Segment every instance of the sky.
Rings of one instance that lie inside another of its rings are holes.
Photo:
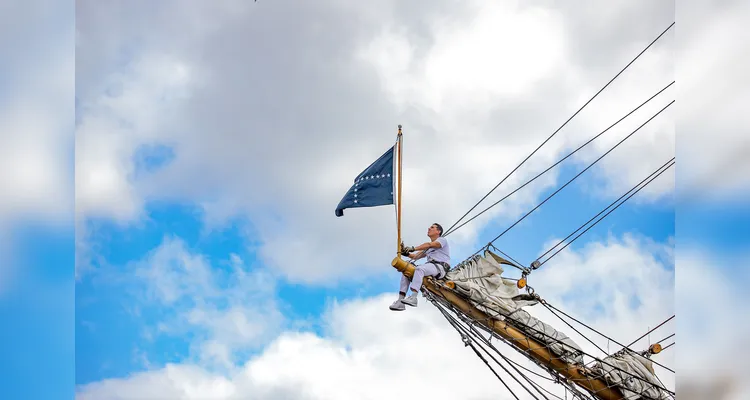
[[[205,3],[200,1],[54,3],[40,0],[3,6],[0,47],[11,56],[0,73],[0,184],[6,194],[0,200],[0,315],[5,325],[0,342],[3,398],[150,399],[337,399],[429,396],[433,398],[514,398],[423,297],[418,307],[397,314],[387,309],[397,294],[399,275],[390,265],[397,236],[394,206],[350,209],[339,219],[333,211],[355,177],[394,143],[398,124],[404,125],[403,238],[407,245],[423,244],[429,224],[452,225],[674,21],[674,26],[487,198],[470,216],[495,202],[618,120],[671,82],[678,82],[560,165],[449,236],[453,265],[479,250],[630,133],[631,137],[493,243],[526,266],[674,156],[679,162],[531,275],[528,281],[545,300],[620,342],[630,342],[673,315],[678,316],[635,345],[638,349],[679,330],[679,343],[654,358],[680,375],[656,367],[667,387],[697,393],[726,378],[737,400],[750,391],[737,372],[749,366],[743,357],[732,357],[750,329],[743,311],[750,220],[746,123],[741,112],[747,93],[724,94],[743,85],[750,55],[738,45],[747,34],[740,22],[749,9],[740,2],[678,10],[672,2],[620,1],[604,3],[393,1],[371,3],[266,1]],[[546,310],[532,306],[529,312],[561,330],[589,352],[597,349]],[[711,352],[689,352],[719,338],[722,344]],[[591,332],[587,337],[606,349],[617,346]],[[472,386],[443,384],[445,372]],[[532,367],[506,345],[503,353]],[[675,99],[674,103],[641,128],[636,129]],[[38,30],[19,22],[34,18]],[[546,387],[562,396],[560,385]]]

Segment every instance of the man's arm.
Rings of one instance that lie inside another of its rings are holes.
[[[442,244],[436,240],[435,241],[427,242],[413,248],[418,252],[415,256],[414,252],[409,254],[409,258],[416,260],[420,259],[426,256],[425,251],[431,248],[441,248]]]
[[[415,250],[419,251],[420,250],[427,250],[431,248],[441,248],[442,244],[437,240],[434,241],[428,242],[427,242],[415,247]]]

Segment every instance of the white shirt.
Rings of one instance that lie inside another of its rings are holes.
[[[435,240],[440,243],[442,247],[438,248],[430,248],[424,252],[428,262],[431,260],[445,262],[450,265],[450,250],[448,242],[444,237],[439,237]]]

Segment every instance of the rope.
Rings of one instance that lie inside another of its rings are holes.
[[[454,319],[445,313],[446,312],[438,307],[439,311],[445,316],[448,321],[461,336],[465,346],[470,346],[477,355],[488,367],[492,372],[511,393],[517,400],[520,400],[515,393],[499,375],[484,357],[478,351],[474,346],[470,337],[463,332],[461,328]],[[533,393],[529,392],[536,400],[539,400]],[[491,356],[488,351],[488,355],[494,359],[495,358]],[[509,373],[515,380],[516,378]]]
[[[473,325],[470,325],[469,329],[474,337],[481,337],[483,343],[492,349],[496,351],[501,358],[507,363],[525,380],[534,388],[535,388],[540,395],[546,399],[549,400],[549,399],[542,391],[558,399],[562,399],[558,396],[552,393],[545,389],[540,385],[533,381],[526,375],[522,372],[503,354],[473,328]],[[540,374],[533,373],[538,376],[542,376]],[[521,384],[519,380],[515,380],[520,384]],[[500,365],[499,361],[495,360]],[[532,373],[534,371],[528,371]],[[527,370],[526,368],[523,369]]]
[[[603,353],[606,354],[608,353],[586,336],[584,335],[569,323],[563,319],[558,315],[550,308],[545,304],[546,302],[541,303],[554,315],[576,332],[584,338]]]
[[[676,22],[672,22],[662,33],[647,46],[605,85],[557,129],[541,144],[507,175],[489,192],[457,221],[447,230],[449,231],[459,222],[464,218],[506,180],[511,175],[519,168],[544,145],[566,125],[571,120],[603,91],[632,64],[644,53],[670,29]]]
[[[640,377],[596,357],[582,350],[577,349],[571,346],[559,339],[554,338],[539,330],[530,326],[518,324],[513,320],[507,317],[506,321],[509,325],[513,326],[522,331],[530,330],[539,334],[550,341],[554,344],[559,344],[564,347],[575,352],[579,352],[599,362],[634,378],[650,385],[655,386],[668,392],[673,393],[663,386],[660,387]],[[462,311],[457,309],[451,305],[451,307],[455,312],[475,321],[484,321],[487,319],[477,320],[472,317],[467,316]],[[485,326],[481,325],[488,332],[506,342],[510,342],[511,341],[496,335],[498,334]],[[578,322],[592,330],[594,329],[576,320]],[[529,357],[529,359],[537,363],[538,361]],[[457,293],[459,295],[455,290],[448,288],[445,290],[450,290]],[[550,344],[545,344],[545,348],[549,348]],[[564,314],[566,314],[556,308],[554,308]],[[486,318],[491,320],[491,317]],[[655,362],[658,365],[662,365]]]
[[[640,337],[632,342],[627,346],[624,347],[629,347],[648,335],[649,334],[655,330],[662,326],[671,320],[676,316],[674,315],[673,315],[658,325],[654,328],[650,330]]]
[[[541,259],[551,251],[567,240],[574,234],[584,227],[616,203],[635,190],[632,194],[597,221],[552,255],[547,259],[540,263],[535,267],[538,268],[544,264],[582,235],[594,226],[613,211],[623,204],[631,197],[637,193],[668,169],[674,165],[674,157],[668,161],[653,172],[636,185],[589,220],[556,244],[540,256],[536,258],[538,262]]]
[[[513,191],[480,212],[454,229],[446,231],[446,233],[442,236],[446,236],[456,231],[465,225],[469,223],[490,209],[506,199],[537,179],[544,174],[595,140],[615,126],[636,111],[645,105],[672,85],[676,82],[673,81],[636,107],[600,133],[593,137],[573,151],[568,154],[534,177]]]
[[[674,336],[676,335],[674,333],[656,342],[658,344],[662,344],[660,343]]]
[[[674,395],[674,392],[667,389],[664,385],[660,386],[648,381],[643,378],[632,373],[591,355],[583,350],[574,348],[558,339],[552,337],[545,333],[533,327],[525,325],[520,326],[513,320],[507,317],[506,322],[510,325],[516,327],[522,331],[531,330],[552,341],[560,344],[564,347],[568,348],[587,356],[622,373],[656,388],[663,390],[668,393]],[[479,323],[481,321],[467,315],[462,311],[454,306],[446,299],[444,300],[448,303],[450,309],[457,315],[461,315],[462,317]],[[479,325],[485,330],[489,332],[503,341],[510,344],[511,341],[501,336],[484,325]],[[520,352],[524,355],[539,366],[539,361],[533,358],[524,352]],[[542,343],[545,348],[549,349],[549,344]],[[432,295],[425,291],[425,297]],[[456,291],[449,288],[444,288],[447,290]],[[558,378],[559,373],[554,372]]]
[[[573,317],[561,310],[546,302],[543,303],[545,307],[554,309],[567,317],[580,324],[592,331],[600,335],[610,341],[634,353],[638,353],[628,347],[630,346],[625,346],[620,343],[612,338],[602,333],[590,326],[584,323]],[[674,373],[675,371],[657,362],[652,360],[656,364]],[[586,336],[581,334],[584,338]],[[602,351],[606,354],[607,352]],[[563,319],[558,316],[558,318]]]
[[[543,201],[492,240],[491,239],[490,244],[494,242],[527,217],[537,209],[579,177],[603,158],[629,138],[652,120],[675,102],[673,99],[672,101],[633,131],[602,155],[558,189],[550,195]],[[480,249],[471,256],[478,254],[482,250]]]
[[[430,299],[449,322],[462,336],[474,340],[473,337],[481,337],[484,343],[497,352],[499,356],[507,362],[509,361],[506,357],[482,336],[477,334],[472,325],[469,327],[470,331],[460,325],[456,318],[452,317],[443,306],[438,305],[436,299],[430,294]],[[485,348],[480,343],[479,346],[484,351],[520,385],[534,398],[539,399],[527,388],[504,366]],[[512,365],[511,365],[516,371],[520,375],[546,399],[550,399],[539,390],[538,384],[532,381],[524,374]],[[547,391],[543,388],[540,388],[560,400],[561,398]],[[483,359],[490,369],[492,367]]]
[[[488,339],[484,338],[484,336],[479,334],[474,328],[473,324],[469,326],[473,335],[481,338],[483,343],[495,351],[528,382],[538,390],[536,391],[542,390],[554,397],[561,399],[560,397],[550,392],[542,387],[538,384],[532,381],[524,374],[518,370],[517,366],[535,375],[547,380],[554,382],[554,380],[543,376],[522,366],[514,361],[510,359],[500,352]],[[539,393],[546,398],[541,392]]]

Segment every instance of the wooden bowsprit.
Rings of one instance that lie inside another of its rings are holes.
[[[525,333],[517,329],[506,322],[492,318],[472,305],[467,301],[447,287],[431,277],[426,277],[423,281],[423,288],[433,294],[444,299],[467,316],[503,338],[521,352],[532,358],[538,363],[557,373],[568,381],[586,390],[598,399],[607,400],[622,400],[627,399],[619,389],[607,384],[604,380],[593,377],[593,373],[583,366],[567,363],[551,353],[547,346],[530,337]],[[395,257],[392,262],[392,266],[411,280],[415,269],[414,265],[399,257]]]

